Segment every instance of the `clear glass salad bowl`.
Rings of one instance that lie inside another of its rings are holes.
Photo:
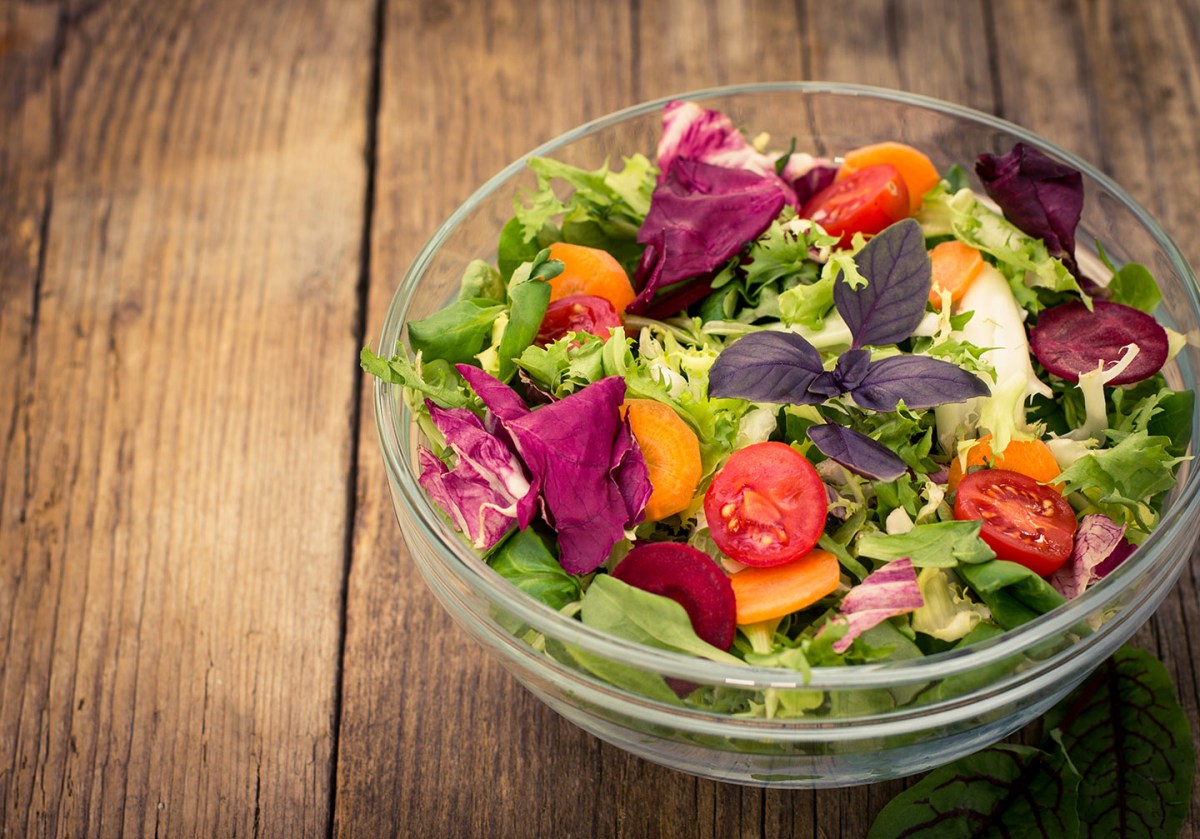
[[[1197,469],[1185,462],[1157,530],[1119,569],[1075,599],[1034,621],[968,648],[902,661],[797,671],[715,663],[606,636],[534,600],[480,562],[425,494],[416,479],[418,432],[398,387],[377,381],[374,396],[377,425],[401,532],[423,578],[457,623],[535,695],[572,722],[627,751],[673,768],[718,780],[778,787],[837,787],[915,774],[984,747],[1012,733],[1047,710],[1135,633],[1167,595],[1192,552],[1200,525]],[[679,96],[724,112],[745,129],[770,132],[777,142],[796,137],[796,149],[826,156],[879,140],[897,140],[924,150],[942,172],[956,162],[968,170],[978,153],[1003,153],[1020,140],[1082,171],[1087,199],[1077,238],[1082,250],[1100,241],[1113,263],[1140,262],[1153,272],[1163,293],[1158,319],[1185,335],[1200,327],[1200,303],[1195,275],[1167,234],[1123,189],[1088,163],[1021,128],[989,115],[907,93],[835,84],[780,83],[707,90]],[[639,151],[653,157],[666,98],[627,109],[577,128],[533,150],[488,181],[441,225],[403,278],[388,311],[378,349],[390,354],[409,320],[426,317],[452,299],[469,260],[494,261],[499,230],[512,213],[513,196],[536,185],[525,158],[543,155],[590,169]],[[748,701],[759,705],[783,701],[809,709],[800,718],[770,719],[721,711]],[[1200,349],[1189,343],[1166,371],[1173,386],[1195,388]],[[688,704],[642,688],[645,679],[703,687],[711,702]]]

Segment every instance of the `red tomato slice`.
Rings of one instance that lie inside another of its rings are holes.
[[[1002,469],[984,469],[966,475],[959,483],[955,503],[955,517],[959,520],[982,520],[981,537],[995,551],[998,558],[1018,563],[1043,577],[1050,575],[1064,563],[1072,551],[1077,523],[1074,510],[1059,492],[1023,474]]]
[[[907,187],[898,170],[890,164],[878,164],[865,167],[833,183],[809,199],[801,209],[800,217],[810,218],[832,235],[841,236],[839,247],[849,247],[854,233],[859,232],[869,236],[879,232],[892,224],[909,216],[910,206]]]
[[[828,502],[825,487],[812,464],[796,450],[781,442],[762,442],[736,451],[716,475],[705,495],[704,511],[712,537],[722,552],[743,564],[761,567],[779,565],[798,559],[814,547],[824,529]]]
[[[603,297],[590,295],[572,295],[550,302],[548,306],[534,343],[541,348],[573,332],[586,332],[607,339],[610,329],[623,325],[620,316],[613,304]]]

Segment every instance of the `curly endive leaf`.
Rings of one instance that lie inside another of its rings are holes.
[[[1079,814],[1087,836],[1177,836],[1192,798],[1195,758],[1188,722],[1164,666],[1148,653],[1127,647],[1118,651],[1087,683],[1045,716],[1047,730],[1057,730],[1072,762],[1087,781],[1079,792]]]
[[[1001,744],[958,760],[932,772],[894,799],[880,812],[868,835],[868,839],[891,839],[895,837],[927,837],[931,839],[950,839],[957,837],[998,836],[1067,839],[1080,836],[1076,802],[1080,778],[1060,748],[1050,753],[1019,745]]]

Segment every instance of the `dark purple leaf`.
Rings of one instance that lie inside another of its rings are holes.
[[[530,411],[511,388],[478,368],[461,365],[457,368],[487,406],[497,437],[509,439],[537,488],[544,517],[558,533],[561,566],[570,574],[588,573],[603,563],[626,528],[638,523],[651,490],[646,463],[618,409],[626,392],[623,380],[617,377],[604,378],[558,401]]]
[[[852,391],[861,384],[870,368],[870,352],[864,349],[854,349],[843,352],[839,357],[833,370],[833,374],[842,392]]]
[[[825,372],[820,354],[806,339],[793,333],[763,331],[743,336],[721,352],[709,371],[709,396],[715,398],[744,398],[752,401],[785,404],[819,404],[825,397],[808,393],[816,378]]]
[[[864,434],[837,424],[820,424],[809,427],[807,432],[811,441],[825,456],[856,473],[874,480],[889,481],[896,480],[907,472],[907,466],[903,460],[886,447]]]
[[[831,164],[817,163],[808,168],[803,174],[791,178],[790,183],[796,195],[797,205],[801,206],[814,195],[834,182],[840,167]],[[789,175],[789,170],[786,166],[782,176],[787,179]]]
[[[901,399],[908,409],[922,410],[944,404],[964,401],[970,398],[989,395],[990,391],[987,385],[975,375],[949,362],[920,355],[896,355],[873,362],[859,385],[851,391],[855,403],[865,409],[877,411],[894,411]]]
[[[787,199],[782,183],[772,174],[769,178],[748,170],[726,168],[677,157],[653,192],[650,210],[638,234],[638,242],[646,246],[635,275],[635,284],[641,291],[626,311],[642,313],[661,289],[701,276],[717,268],[739,252],[745,244],[761,235],[778,214]]]
[[[1036,148],[1018,142],[1007,154],[999,156],[984,154],[978,157],[975,168],[986,192],[1001,208],[1006,218],[1024,232],[1045,242],[1050,254],[1062,258],[1074,274],[1077,270],[1074,259],[1076,228],[1080,220],[1084,197],[1082,177],[1078,170],[1054,160]]]
[[[1167,334],[1161,325],[1151,316],[1132,307],[1105,301],[1094,301],[1090,311],[1081,301],[1073,301],[1042,311],[1030,333],[1030,349],[1044,367],[1050,372],[1069,381],[1078,381],[1080,376],[1096,370],[1101,363],[1108,367],[1120,360],[1127,346],[1134,343],[1140,350],[1123,371],[1108,382],[1112,386],[1142,381],[1157,372],[1166,361],[1169,349]]]
[[[854,337],[852,348],[874,345],[894,344],[909,337],[922,319],[931,284],[931,266],[920,225],[914,219],[905,219],[890,226],[869,240],[855,258],[858,270],[869,282],[857,288],[843,280],[834,286],[835,305]]]
[[[572,574],[589,573],[605,561],[616,542],[623,538],[625,528],[637,523],[651,491],[646,467],[618,410],[626,390],[622,378],[610,377],[594,383],[554,403],[504,423],[528,469],[542,479],[542,498],[545,516],[558,534],[561,565]]]

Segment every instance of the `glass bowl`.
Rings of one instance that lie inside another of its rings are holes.
[[[1158,529],[1118,570],[1074,600],[1028,624],[980,644],[915,660],[797,671],[715,663],[606,636],[530,598],[476,558],[428,499],[415,478],[417,432],[398,387],[376,381],[374,396],[377,425],[401,532],[422,577],[456,622],[527,688],[570,721],[624,750],[675,769],[718,780],[774,787],[837,787],[915,774],[997,742],[1043,713],[1135,633],[1167,595],[1192,552],[1199,525],[1196,469],[1184,463]],[[925,150],[941,171],[955,162],[968,168],[979,152],[1002,153],[1021,140],[1082,171],[1087,193],[1078,238],[1081,251],[1099,239],[1114,262],[1140,261],[1154,273],[1164,293],[1157,317],[1181,333],[1196,330],[1200,313],[1196,278],[1177,248],[1150,215],[1106,175],[1063,149],[997,117],[902,92],[824,83],[780,83],[706,90],[678,96],[727,113],[743,130],[766,131],[782,143],[795,136],[797,150],[826,155],[881,140],[898,140]],[[390,355],[407,320],[425,317],[452,299],[466,264],[475,257],[494,262],[498,233],[512,211],[513,196],[536,185],[525,158],[546,155],[587,169],[638,151],[653,157],[665,98],[624,110],[574,129],[530,152],[484,184],[440,226],[404,277],[387,313],[379,350]],[[704,696],[733,710],[776,701],[808,709],[800,718],[772,719],[718,712],[664,696],[663,682],[703,687]],[[1189,343],[1166,372],[1176,388],[1195,382],[1200,350]]]

